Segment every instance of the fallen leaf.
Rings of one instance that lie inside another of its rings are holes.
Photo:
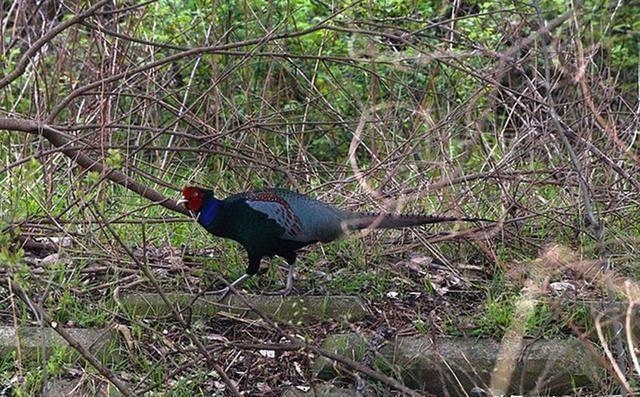
[[[113,329],[120,333],[123,337],[129,349],[132,350],[134,349],[134,341],[130,330],[126,325],[122,324],[113,324]]]
[[[275,351],[273,350],[267,350],[261,349],[260,351],[259,349],[259,354],[263,356],[264,357],[271,358],[275,358]]]

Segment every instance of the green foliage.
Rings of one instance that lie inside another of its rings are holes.
[[[108,149],[107,165],[111,168],[113,168],[117,169],[122,167],[122,164],[124,160],[123,156],[120,150],[116,149]]]
[[[423,284],[425,292],[430,295],[435,293],[435,288],[428,275],[425,275],[424,279],[423,277]]]
[[[31,283],[31,270],[27,264],[23,261],[25,253],[22,248],[18,248],[13,244],[11,234],[7,232],[1,233],[4,228],[0,222],[0,264],[6,269],[10,270],[12,284],[24,289],[28,289]],[[14,230],[13,233],[19,233],[19,230]]]
[[[67,369],[76,359],[71,349],[60,346],[46,352],[48,353],[46,358],[39,357],[34,360],[28,360],[22,359],[20,363],[22,377],[16,383],[17,369],[17,356],[15,351],[0,356],[0,381],[3,385],[12,385],[8,391],[14,396],[21,397],[31,397],[39,396],[45,379],[50,380],[60,375],[65,373]]]
[[[61,129],[103,122],[101,131],[64,130],[78,138],[73,144],[103,163],[174,198],[178,193],[165,185],[181,186],[188,183],[210,186],[221,196],[238,191],[298,183],[302,190],[325,192],[353,207],[380,206],[354,178],[348,154],[356,131],[363,138],[355,156],[369,186],[386,197],[399,197],[401,192],[419,193],[405,212],[458,213],[495,219],[524,217],[483,239],[426,244],[424,240],[445,231],[459,231],[462,226],[431,227],[416,233],[380,232],[381,238],[350,239],[306,251],[297,263],[302,293],[357,294],[374,304],[388,304],[389,291],[420,293],[420,305],[452,299],[451,319],[459,314],[453,294],[437,297],[434,274],[409,275],[393,266],[415,250],[452,264],[471,262],[484,270],[466,291],[487,291],[473,310],[474,335],[500,337],[511,323],[519,292],[510,285],[501,266],[536,257],[548,241],[579,248],[584,257],[597,257],[600,247],[586,223],[575,174],[549,126],[540,79],[544,62],[536,12],[530,3],[475,0],[457,4],[433,0],[407,2],[399,0],[330,3],[305,0],[186,0],[159,0],[111,21],[119,31],[147,41],[189,48],[226,45],[254,40],[254,44],[230,45],[226,50],[186,57],[78,96],[52,123]],[[105,175],[72,165],[62,154],[41,154],[50,148],[40,135],[0,132],[0,169],[17,161],[27,161],[0,174],[0,264],[9,270],[14,284],[36,294],[47,291],[43,304],[60,324],[103,326],[122,314],[113,301],[119,281],[137,267],[94,215],[97,208],[110,223],[129,249],[142,251],[141,220],[174,216],[121,186],[104,181]],[[582,101],[572,69],[578,65],[577,41],[585,48],[585,71],[597,108],[624,141],[629,133],[617,117],[636,107],[640,24],[633,4],[589,0],[550,36],[552,80],[564,121],[584,137],[592,134],[601,151],[614,145],[590,130],[600,123],[580,124],[589,112],[573,112]],[[39,53],[28,73],[0,92],[0,102],[6,114],[38,118],[77,87],[108,77],[110,70],[127,71],[177,53],[175,49],[138,43],[127,45],[106,34],[103,43],[84,27],[65,31]],[[147,250],[173,246],[191,263],[177,270],[163,264],[152,268],[166,291],[203,290],[220,287],[217,276],[232,280],[245,273],[247,257],[236,243],[214,239],[193,222],[147,224]],[[585,151],[579,155],[588,170],[598,213],[607,229],[604,243],[612,261],[631,276],[640,276],[635,245],[640,237],[639,207],[628,186]],[[210,375],[196,369],[167,382],[167,373],[144,348],[150,324],[126,318],[136,344],[130,362],[118,363],[123,369],[133,365],[172,396],[211,395],[212,390],[201,387]],[[25,221],[46,226],[44,233],[73,236],[75,247],[60,252],[74,257],[73,265],[54,263],[35,271],[14,239]],[[527,336],[566,334],[569,322],[587,330],[594,326],[587,307],[577,304],[559,310],[557,302],[542,299],[526,322]],[[60,349],[46,362],[27,365],[24,386],[15,394],[28,396],[38,391],[45,371],[63,375],[68,353]],[[252,278],[245,287],[252,292],[279,288],[284,280],[280,258],[262,263],[270,268],[266,275]],[[542,0],[543,18],[548,22],[571,10],[573,2]],[[24,49],[19,39],[0,61],[3,76],[13,70]],[[268,37],[309,29],[343,7],[350,7],[320,29],[303,35],[269,42]],[[433,184],[483,172],[487,177],[427,191]],[[410,326],[423,335],[431,331],[420,306]],[[1,357],[0,375],[16,373],[11,357]],[[104,275],[86,276],[80,273],[93,264],[109,267]],[[34,321],[30,308],[18,302],[20,322]],[[162,149],[170,144],[192,149],[170,153],[165,164]],[[197,135],[199,139],[156,132],[155,128]],[[627,161],[618,147],[606,155],[618,162]],[[389,242],[406,250],[388,254]],[[136,288],[150,290],[149,282],[142,278]],[[396,43],[387,36],[403,36],[407,43]],[[453,320],[448,333],[462,334]],[[169,320],[161,318],[158,326],[172,328]],[[106,127],[110,123],[147,129]],[[624,192],[614,198],[606,195],[615,189]],[[529,37],[536,41],[518,48]],[[514,48],[520,52],[503,59]]]
[[[371,296],[375,296],[379,298],[389,291],[389,281],[383,277],[380,277],[380,273],[373,271],[367,272],[360,272],[354,275],[352,274],[344,274],[344,276],[337,276],[332,281],[331,289],[339,293],[354,295],[367,291]]]
[[[487,298],[485,305],[485,310],[483,314],[479,319],[479,333],[485,335],[487,334],[500,336],[507,328],[510,325],[513,318],[514,302],[515,296],[505,294],[496,296],[490,295]]]
[[[426,335],[429,333],[429,327],[427,322],[423,320],[420,311],[419,313],[418,311],[416,319],[412,322],[417,332],[421,334]]]
[[[50,376],[58,376],[64,372],[64,366],[70,362],[72,358],[72,352],[69,348],[63,347],[58,348],[54,349],[50,357],[49,355],[46,365],[47,371]]]

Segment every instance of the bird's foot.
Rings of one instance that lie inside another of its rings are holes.
[[[291,272],[287,278],[287,281],[285,287],[283,289],[275,291],[271,291],[263,292],[264,295],[271,296],[286,296],[290,295],[293,290],[293,279],[292,274]]]
[[[284,288],[276,291],[266,291],[262,293],[263,295],[272,296],[286,296],[290,295],[293,290],[292,286],[288,286]]]
[[[228,287],[226,287],[221,289],[209,292],[208,294],[213,295],[218,295],[218,302],[222,301],[228,296],[231,291],[232,290]]]
[[[237,279],[227,287],[223,288],[222,289],[210,292],[210,294],[217,295],[221,295],[218,299],[219,302],[223,300],[228,296],[231,291],[232,288],[237,289],[243,284],[245,280],[251,277],[251,275],[249,274],[245,274],[243,275]]]
[[[273,296],[286,296],[290,295],[293,289],[294,272],[294,268],[293,263],[289,263],[288,272],[286,281],[285,288],[280,290],[275,291],[263,292],[264,295]]]

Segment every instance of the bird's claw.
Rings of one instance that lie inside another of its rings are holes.
[[[227,287],[214,291],[213,291],[208,294],[215,295],[219,295],[217,299],[218,301],[219,302],[220,302],[226,299],[229,295],[231,291],[232,290],[228,287]]]
[[[263,292],[264,295],[271,296],[286,296],[290,295],[293,289],[292,286],[288,286],[284,288],[276,291],[269,291]]]
[[[286,296],[290,295],[293,289],[293,268],[291,265],[289,268],[289,274],[288,272],[286,283],[284,288],[280,290],[268,292],[263,292],[264,295],[273,296]]]
[[[232,288],[237,289],[239,289],[246,279],[250,278],[252,276],[249,274],[244,274],[226,287],[219,290],[217,290],[210,293],[213,295],[221,295],[218,299],[219,302],[224,300],[229,294],[230,293]]]

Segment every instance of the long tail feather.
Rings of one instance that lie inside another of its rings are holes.
[[[406,215],[366,213],[350,213],[348,217],[342,221],[344,230],[359,230],[368,228],[375,229],[402,228],[426,224],[430,224],[459,221],[474,222],[482,221],[489,222],[493,222],[489,220],[478,218],[454,217],[423,215],[410,214]]]

